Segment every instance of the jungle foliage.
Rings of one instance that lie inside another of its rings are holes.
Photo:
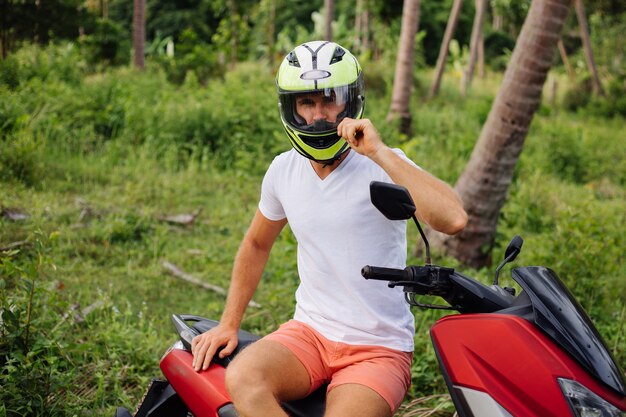
[[[130,68],[130,11],[128,2],[108,1],[107,18],[92,4],[62,0],[74,11],[65,19],[39,20],[47,36],[28,34],[6,22],[31,22],[25,12],[19,21],[2,19],[3,45],[12,47],[0,64],[0,402],[0,416],[79,416],[112,415],[116,404],[134,408],[151,378],[159,375],[158,358],[174,340],[169,314],[190,313],[219,318],[225,298],[171,277],[162,266],[165,259],[206,282],[227,288],[231,265],[241,239],[256,208],[262,175],[275,154],[290,148],[278,119],[273,72],[278,58],[294,44],[317,36],[321,1],[294,1],[295,8],[277,7],[276,57],[267,57],[264,30],[268,2],[240,2],[241,54],[234,70],[226,69],[226,2],[149,1],[147,69],[141,73]],[[623,259],[626,189],[624,75],[623,8],[617,1],[591,1],[590,23],[594,50],[607,94],[595,97],[587,80],[584,59],[574,36],[565,42],[576,73],[572,79],[557,62],[547,81],[542,107],[536,115],[499,220],[494,259],[500,259],[512,235],[521,234],[526,242],[516,265],[547,265],[556,271],[592,317],[621,366],[626,367],[626,263]],[[364,51],[358,56],[366,72],[367,112],[389,145],[402,148],[417,164],[453,184],[468,160],[496,93],[516,29],[513,17],[505,28],[487,33],[488,70],[485,79],[477,78],[467,98],[459,94],[460,71],[466,62],[472,10],[465,11],[439,97],[424,103],[432,77],[430,68],[451,2],[424,2],[417,53],[412,106],[413,133],[407,137],[385,121],[389,105],[402,1],[371,4],[377,23],[372,26],[380,51]],[[297,278],[294,235],[287,229],[279,237],[255,299],[262,307],[248,310],[242,327],[263,335],[292,315]],[[416,343],[412,386],[406,402],[446,391],[427,332],[440,313],[416,310]],[[433,259],[489,283],[494,268],[470,270],[435,252]],[[426,404],[442,417],[454,413],[449,397],[436,396]],[[349,6],[337,2],[337,21],[348,27],[354,16]],[[168,221],[172,215],[199,213],[189,225]],[[341,29],[336,33],[349,47],[354,35]],[[13,12],[31,3],[8,0]],[[409,229],[411,241],[418,239],[415,230]],[[420,257],[411,254],[410,262],[422,262]],[[167,52],[171,41],[175,47],[173,56]]]

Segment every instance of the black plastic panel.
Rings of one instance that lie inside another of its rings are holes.
[[[533,319],[536,325],[556,342],[593,376],[622,396],[626,396],[626,386],[623,375],[602,338],[583,309],[558,277],[554,271],[544,267],[525,267],[513,269],[512,276],[530,297],[534,315]]]

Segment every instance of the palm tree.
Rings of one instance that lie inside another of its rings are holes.
[[[587,20],[582,0],[575,0],[575,6],[577,17],[579,24],[583,47],[588,67],[592,75],[594,94],[603,95],[604,93],[599,77],[592,51]]]
[[[515,47],[501,86],[469,161],[455,186],[470,218],[464,231],[452,237],[430,232],[432,243],[442,248],[465,264],[477,267],[489,264],[491,260],[491,250],[495,238],[498,215],[505,201],[510,183],[534,114],[540,104],[542,89],[553,60],[557,43],[573,0],[533,0]]]
[[[332,40],[332,23],[334,16],[334,0],[325,0],[324,4],[326,15],[325,13],[324,28],[324,38],[327,42]]]
[[[450,43],[456,27],[462,4],[462,0],[454,0],[450,15],[447,23],[436,66],[435,77],[429,94],[429,98],[433,98],[437,95],[445,65]]]
[[[400,129],[403,133],[410,134],[411,117],[409,109],[410,100],[413,82],[413,67],[415,43],[415,37],[419,22],[419,10],[420,4],[419,0],[404,0],[402,19],[401,35],[396,63],[393,92],[390,110],[388,116],[388,120],[400,117]]]
[[[228,8],[230,16],[230,32],[230,60],[229,67],[231,70],[235,68],[238,59],[237,55],[238,45],[238,21],[237,10],[235,0],[228,0]]]
[[[468,65],[463,74],[461,88],[462,95],[466,95],[469,86],[472,80],[480,46],[482,40],[483,26],[487,5],[487,0],[476,0],[476,8],[470,44],[470,55]]]
[[[133,37],[134,63],[135,67],[142,70],[144,69],[144,58],[145,36],[145,0],[134,0],[133,19]]]

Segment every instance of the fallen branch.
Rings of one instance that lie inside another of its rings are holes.
[[[167,223],[188,226],[192,224],[200,214],[202,212],[202,208],[200,208],[189,214],[182,214],[174,215],[160,216],[158,219]]]
[[[25,246],[29,244],[30,243],[24,240],[22,241],[18,241],[10,243],[6,246],[0,247],[0,252],[4,252],[15,249]]]
[[[4,207],[0,207],[0,216],[8,219],[15,222],[27,220],[30,216],[29,214],[19,209],[13,208]]]
[[[56,324],[52,330],[52,334],[64,323],[71,317],[74,324],[79,324],[85,322],[87,314],[88,315],[97,309],[101,309],[104,305],[104,303],[102,300],[98,300],[86,307],[81,310],[79,304],[73,304],[70,308],[70,310],[63,315],[60,322]]]
[[[175,277],[198,286],[212,291],[222,295],[226,296],[227,293],[225,289],[219,286],[218,286],[204,282],[183,271],[175,265],[165,259],[162,263],[162,265],[169,273]],[[257,308],[261,308],[261,305],[252,300],[249,302],[249,306]]]

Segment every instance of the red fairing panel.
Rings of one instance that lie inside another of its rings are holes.
[[[626,410],[626,399],[600,384],[586,373],[583,368],[562,351],[558,346],[531,323],[519,317],[499,314],[467,314],[444,317],[431,328],[431,335],[442,365],[452,384],[486,392],[513,416],[525,416],[558,417],[572,415],[557,381],[557,376],[577,381],[620,409]]]
[[[192,354],[184,350],[174,349],[167,354],[161,361],[160,366],[168,381],[186,404],[195,417],[218,417],[217,411],[223,406],[231,402],[225,387],[225,368],[212,362],[206,371],[196,372],[192,366]]]

